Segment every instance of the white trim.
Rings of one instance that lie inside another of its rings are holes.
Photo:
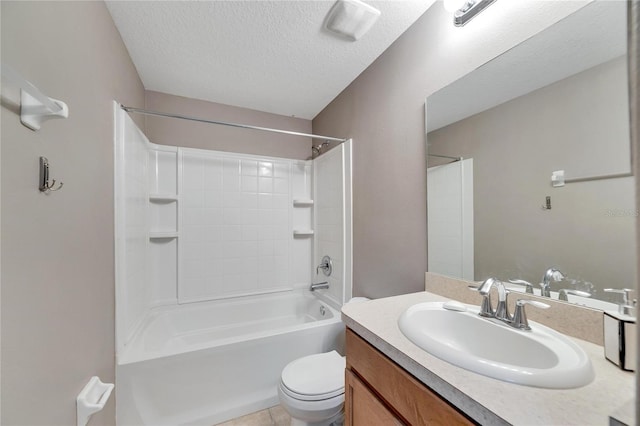
[[[254,296],[276,293],[286,292],[290,292],[295,289],[291,287],[278,287],[276,288],[266,289],[258,291],[250,292],[244,292],[218,296],[214,297],[203,297],[197,298],[195,297],[179,299],[178,301],[178,305],[196,303],[204,302],[208,302],[217,300],[234,299],[243,297]]]
[[[124,153],[123,116],[124,112],[120,107],[119,102],[113,101],[113,151],[114,173],[114,258],[115,261],[114,270],[115,306],[115,326],[116,360],[126,344],[122,341],[125,337],[124,322],[124,307],[118,302],[122,300],[123,294],[124,277],[126,276],[126,271],[124,267],[124,250],[121,237],[124,225],[124,210],[120,205],[120,199],[119,194],[122,186],[124,157]]]
[[[343,198],[343,233],[344,249],[343,247],[344,258],[343,303],[347,303],[353,296],[353,217],[352,210],[353,196],[352,173],[352,139],[349,139],[342,144],[343,150]]]

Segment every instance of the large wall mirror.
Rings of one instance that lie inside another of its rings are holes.
[[[551,281],[552,297],[604,309],[612,307],[600,301],[616,302],[620,295],[604,292],[605,288],[628,288],[636,283],[635,221],[637,216],[634,197],[635,184],[631,164],[627,62],[627,5],[624,0],[591,3],[429,97],[426,106],[428,165],[428,215],[429,271],[476,281],[495,276],[503,281],[520,280],[532,283],[537,293],[546,271],[554,267],[563,273],[564,280],[556,273]],[[526,290],[525,286],[515,284],[512,288]]]

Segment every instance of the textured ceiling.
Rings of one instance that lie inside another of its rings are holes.
[[[323,21],[334,1],[244,1],[107,1],[107,6],[130,54],[146,89],[280,114],[310,119],[316,115],[365,69],[433,4],[434,0],[405,0],[365,1],[381,11],[381,16],[371,30],[357,42],[346,41],[322,30]]]

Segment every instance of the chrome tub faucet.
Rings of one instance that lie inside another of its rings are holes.
[[[310,291],[312,291],[312,292],[319,289],[328,289],[329,287],[329,283],[327,282],[322,282],[320,283],[312,283],[310,286]]]

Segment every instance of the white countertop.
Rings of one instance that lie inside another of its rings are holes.
[[[398,328],[398,318],[408,307],[417,303],[435,301],[445,301],[450,299],[427,292],[422,292],[374,300],[364,303],[344,305],[342,309],[343,322],[356,333],[460,410],[482,425],[505,424],[528,425],[609,425],[609,415],[614,413],[625,418],[618,419],[632,425],[633,407],[629,402],[635,399],[635,385],[634,374],[622,371],[605,359],[603,347],[577,339],[573,339],[590,356],[595,372],[595,380],[588,385],[580,388],[563,390],[528,387],[504,382],[462,369],[427,353],[408,340]],[[619,408],[630,405],[632,409],[620,414]]]

